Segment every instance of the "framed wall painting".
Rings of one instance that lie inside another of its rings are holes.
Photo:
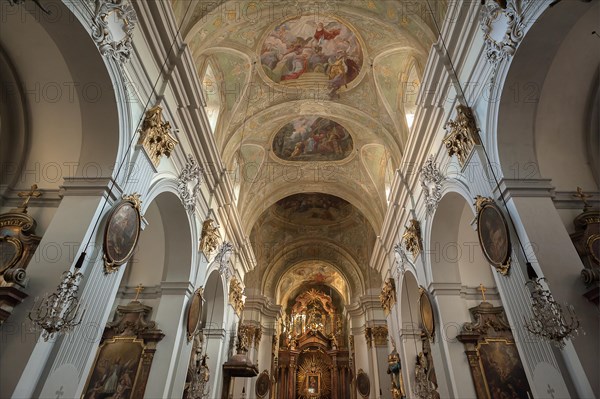
[[[203,310],[203,306],[204,302],[203,293],[204,289],[201,287],[196,290],[189,304],[187,314],[187,321],[186,325],[187,329],[187,334],[188,342],[192,341],[195,335],[197,335],[201,328],[201,319]]]
[[[476,198],[477,218],[477,229],[479,242],[485,257],[491,265],[495,267],[502,275],[507,275],[510,268],[510,262],[511,248],[510,235],[507,222],[501,211],[491,198],[486,198],[479,196]]]
[[[419,289],[420,294],[419,299],[419,305],[421,324],[424,331],[427,336],[430,340],[433,340],[435,335],[435,323],[434,312],[433,307],[427,292],[424,287],[420,286]]]
[[[138,242],[139,236],[141,229],[141,214],[140,210],[141,202],[138,194],[134,194],[130,196],[124,196],[122,200],[116,204],[109,215],[104,234],[104,242],[103,244],[105,273],[111,273],[117,270],[119,266],[127,262],[133,255]]]
[[[135,337],[115,337],[104,342],[98,350],[94,364],[81,399],[121,398],[126,399],[133,398],[135,392],[143,392],[147,381],[140,377],[140,372],[145,346],[144,341]]]
[[[370,380],[367,374],[361,369],[358,370],[356,381],[356,385],[358,392],[363,398],[367,398],[369,396],[370,392]]]
[[[271,385],[271,380],[267,370],[264,370],[257,379],[255,387],[255,393],[258,398],[265,398],[269,392]]]

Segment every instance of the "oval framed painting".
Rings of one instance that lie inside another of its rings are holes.
[[[370,380],[367,374],[361,369],[359,369],[356,380],[357,388],[359,394],[364,398],[368,397],[370,393]]]
[[[202,287],[196,290],[189,304],[187,315],[187,332],[188,342],[192,341],[194,336],[197,335],[201,328],[201,320],[203,309],[204,302],[203,291],[204,291]]]
[[[501,211],[491,198],[478,197],[476,205],[478,210],[477,219],[477,226],[478,238],[484,255],[488,262],[497,269],[497,271],[504,275],[508,274],[510,267],[510,262],[511,244],[508,226],[505,218]]]
[[[262,398],[266,397],[269,392],[271,385],[271,381],[267,370],[264,370],[259,376],[256,381],[255,389],[255,393],[258,398]]]
[[[116,204],[112,211],[110,212],[104,234],[104,259],[105,273],[111,273],[117,270],[119,266],[125,263],[132,257],[138,241],[141,229],[141,219],[139,194],[134,194],[130,196],[124,196],[122,200]]]
[[[428,294],[424,287],[420,286],[419,289],[420,292],[419,301],[420,316],[423,329],[430,340],[433,340],[435,335],[435,321],[433,307]]]

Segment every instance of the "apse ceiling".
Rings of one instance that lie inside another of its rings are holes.
[[[291,261],[277,258],[286,251],[296,264],[316,258],[302,247],[329,248],[329,258],[325,262],[336,268],[343,261],[355,266],[341,272],[351,288],[360,290],[358,281],[369,281],[364,274],[369,261],[368,253],[383,222],[388,205],[387,198],[394,171],[399,166],[414,114],[418,84],[430,47],[436,39],[433,16],[441,20],[447,1],[430,1],[431,11],[426,0],[262,1],[219,1],[173,0],[174,11],[194,58],[199,76],[205,83],[205,95],[218,148],[231,174],[237,195],[237,205],[243,227],[255,246],[282,239],[288,247],[284,252],[278,245],[267,255],[256,249],[259,268],[292,267]],[[303,198],[328,201],[335,205],[326,210],[312,203],[310,214],[295,211],[282,218],[282,208]],[[275,294],[277,279],[269,289]],[[328,224],[330,215],[337,223]],[[352,269],[357,281],[349,277]],[[218,118],[212,111],[218,107]]]

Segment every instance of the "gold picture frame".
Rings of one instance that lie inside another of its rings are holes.
[[[477,230],[479,242],[484,256],[491,265],[495,267],[497,271],[503,275],[508,275],[510,269],[511,259],[511,245],[509,229],[506,219],[500,209],[491,198],[486,198],[478,196],[475,203],[477,210]]]
[[[419,289],[420,294],[419,297],[419,304],[420,316],[422,327],[429,340],[433,341],[435,337],[435,319],[433,306],[426,290],[424,287],[420,286]]]
[[[476,384],[481,384],[478,391],[484,390],[487,394],[487,398],[492,399],[508,394],[512,397],[526,398],[533,397],[528,382],[515,342],[509,339],[497,338],[486,338],[478,343],[476,347],[477,355],[479,359],[479,364],[471,364],[472,369],[479,367],[479,372],[475,372],[473,375],[481,375],[481,380]]]
[[[81,399],[87,399],[105,397],[112,397],[116,395],[121,398],[134,398],[136,394],[144,393],[146,382],[141,380],[142,362],[146,349],[144,340],[133,337],[114,337],[103,342],[98,349],[91,372],[88,377]]]
[[[201,287],[196,290],[189,304],[187,314],[187,321],[186,325],[187,329],[187,334],[188,342],[192,341],[195,335],[197,335],[201,328],[201,321],[203,309],[204,301],[203,293],[204,289]]]
[[[108,216],[108,220],[105,228],[103,245],[105,274],[111,273],[117,271],[119,266],[127,262],[133,255],[136,248],[141,230],[141,214],[140,210],[141,204],[139,193],[128,196],[123,196],[123,199],[117,203]]]
[[[321,394],[321,377],[320,373],[306,373],[306,391],[309,397],[319,397]]]

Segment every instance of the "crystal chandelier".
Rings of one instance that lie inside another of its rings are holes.
[[[85,256],[83,252],[73,272],[65,271],[62,275],[62,279],[55,292],[49,295],[47,293],[40,301],[36,298],[34,305],[28,316],[31,321],[43,329],[42,336],[46,342],[57,334],[69,332],[82,321],[85,309],[80,312],[81,304],[77,298],[77,294],[83,275],[79,271],[79,267]]]
[[[530,289],[531,293],[533,318],[529,321],[525,320],[525,326],[529,332],[550,341],[556,346],[562,350],[565,346],[565,341],[572,338],[577,334],[580,323],[571,305],[566,305],[566,311],[564,311],[562,306],[555,301],[550,291],[543,286],[542,282],[546,278],[534,278],[529,280],[526,284]]]

